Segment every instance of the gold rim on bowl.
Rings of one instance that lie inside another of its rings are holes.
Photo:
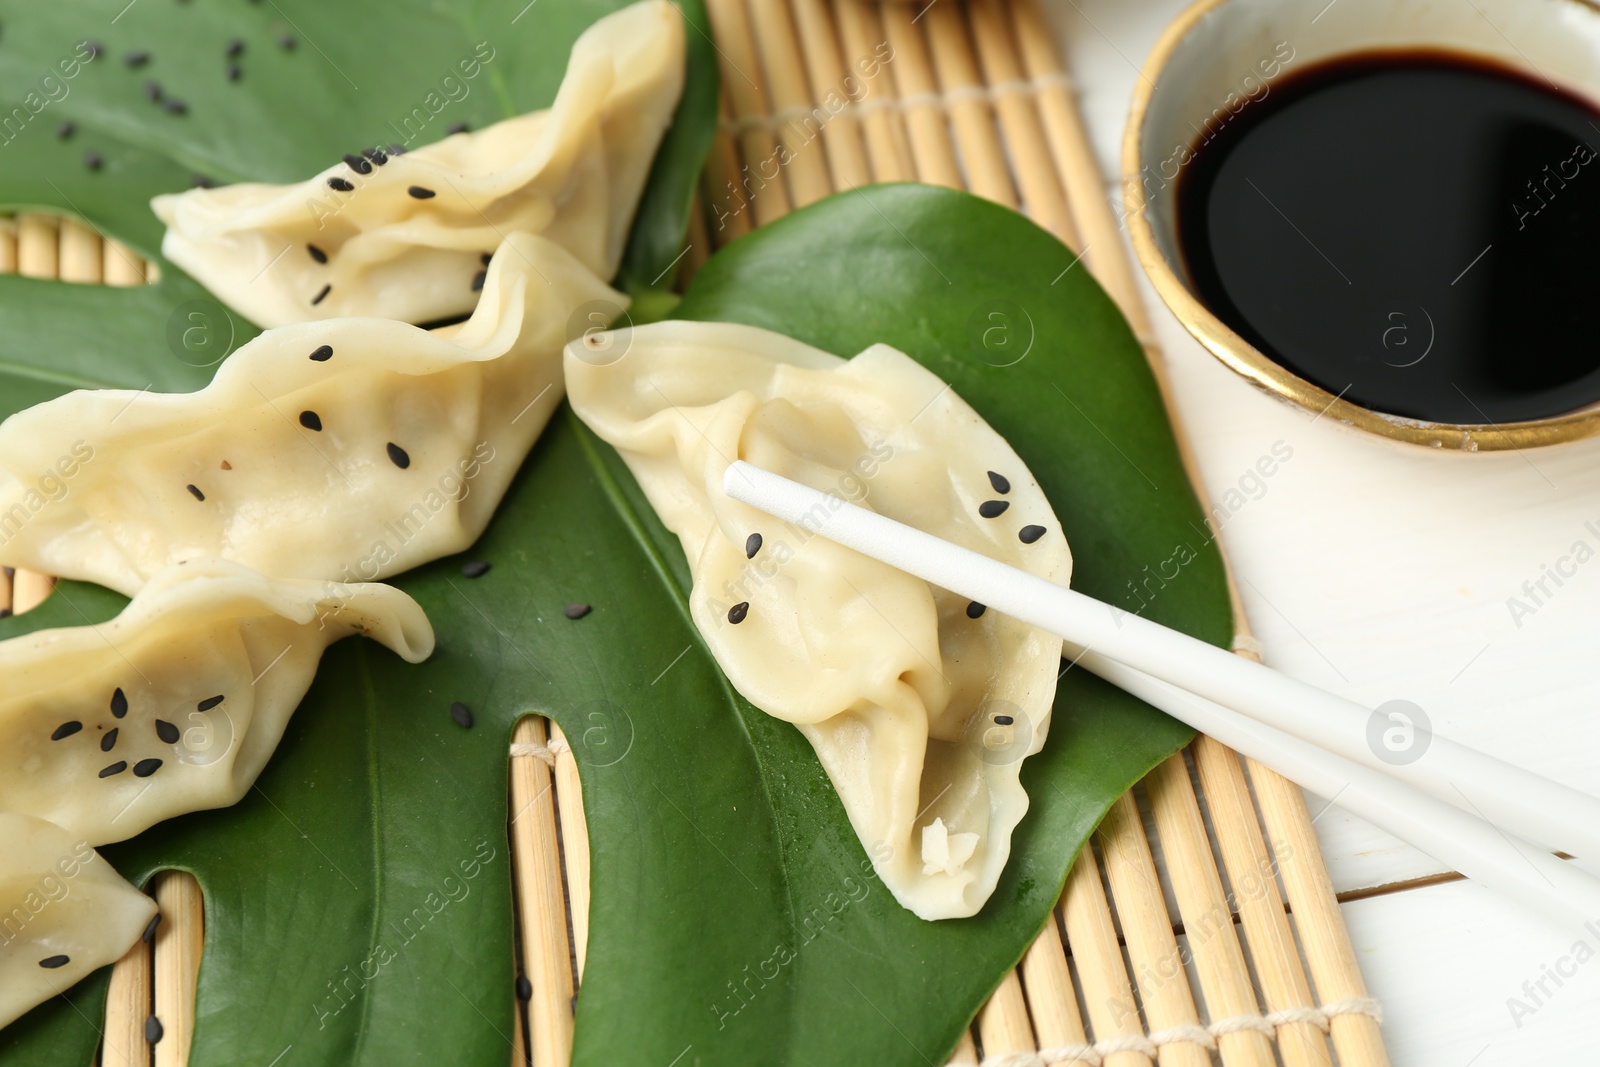
[[[1329,392],[1276,363],[1226,325],[1195,297],[1159,248],[1146,213],[1145,191],[1141,177],[1145,164],[1141,148],[1148,105],[1172,54],[1197,23],[1215,9],[1238,0],[1199,0],[1184,11],[1163,33],[1141,69],[1123,139],[1123,184],[1124,213],[1134,251],[1159,295],[1185,328],[1226,366],[1266,391],[1317,414],[1385,438],[1435,448],[1469,452],[1532,448],[1600,435],[1600,403],[1559,415],[1521,422],[1466,424],[1432,422],[1382,413],[1358,405]]]

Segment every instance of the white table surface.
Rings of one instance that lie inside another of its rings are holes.
[[[1444,454],[1379,440],[1267,397],[1233,374],[1195,342],[1146,283],[1145,293],[1181,413],[1214,500],[1281,440],[1294,455],[1223,528],[1222,538],[1269,665],[1371,706],[1398,697],[1423,707],[1436,731],[1581,789],[1600,794],[1600,537],[1585,525],[1600,527],[1600,439],[1521,453]],[[1396,1067],[1600,1063],[1600,915],[1588,931],[1529,915],[1472,884],[1458,882],[1384,893],[1342,905],[1370,990],[1386,1007],[1384,1031]],[[1075,80],[1109,194],[1118,202],[1121,138],[1139,68],[1165,25],[1186,6],[1185,0],[1045,0]],[[1342,892],[1417,879],[1442,870],[1433,860],[1319,798],[1307,796],[1335,886]],[[1507,602],[1581,540],[1597,553],[1530,615],[1514,618]]]

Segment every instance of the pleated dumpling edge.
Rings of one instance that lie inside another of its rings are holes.
[[[763,711],[796,724],[815,749],[876,872],[902,905],[927,920],[974,915],[991,895],[1010,852],[1010,836],[1029,805],[1019,778],[1022,761],[1042,747],[1049,724],[1060,663],[1060,639],[834,544],[818,533],[827,516],[790,526],[725,496],[721,476],[739,458],[1065,585],[1072,561],[1061,527],[1035,480],[1009,445],[942,381],[906,355],[881,344],[846,361],[770,331],[732,324],[665,322],[571,343],[565,356],[569,396],[578,416],[620,453],[665,526],[678,536],[693,573],[690,615],[738,693]]]

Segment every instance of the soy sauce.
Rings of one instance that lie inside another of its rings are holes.
[[[1600,400],[1600,112],[1576,95],[1492,62],[1440,51],[1358,53],[1286,74],[1193,147],[1177,188],[1179,243],[1197,296],[1225,323],[1276,362],[1332,393],[1370,409],[1428,421],[1478,423],[1534,419],[1569,412]]]

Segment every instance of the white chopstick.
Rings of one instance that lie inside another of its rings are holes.
[[[1370,710],[1185,635],[1043,580],[985,556],[741,461],[731,464],[722,487],[730,497],[952,591],[1057,634],[1070,643],[1255,720],[1344,758],[1339,764],[1318,763],[1331,774],[1350,761],[1407,782],[1435,798],[1528,839],[1582,856],[1600,856],[1600,800],[1435,735],[1415,763],[1391,767],[1369,748],[1366,739]]]
[[[1130,693],[1400,839],[1469,878],[1558,921],[1587,922],[1600,914],[1600,881],[1549,853],[1502,831],[1491,824],[1383,774],[1088,650],[1070,649],[1079,654],[1079,664]]]

